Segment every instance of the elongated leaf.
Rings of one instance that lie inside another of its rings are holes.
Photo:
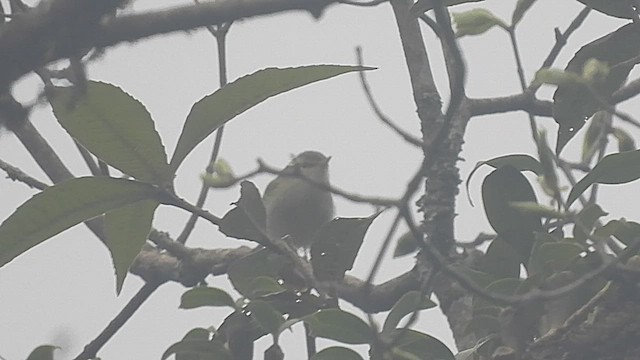
[[[418,250],[419,248],[418,242],[410,231],[407,231],[397,239],[395,250],[394,248],[393,258],[395,258],[410,254]]]
[[[188,357],[189,359],[214,360],[230,360],[232,359],[231,355],[222,342],[213,340],[213,341],[202,339],[186,339],[171,345],[164,353],[161,359],[164,360],[168,358],[172,355]]]
[[[304,318],[304,320],[311,328],[312,334],[317,337],[321,337],[331,339],[349,344],[362,344],[369,343],[371,339],[371,330],[365,322],[353,314],[337,309],[325,309]]]
[[[154,214],[159,204],[156,200],[144,200],[115,209],[108,212],[105,217],[105,229],[107,236],[106,244],[110,251],[115,270],[116,278],[116,290],[119,295],[125,278],[132,263],[141,250],[147,239],[150,231]]]
[[[520,274],[520,256],[510,244],[508,244],[499,234],[491,243],[487,249],[486,253],[482,260],[478,270],[488,274],[492,275],[498,279],[505,278],[519,278]]]
[[[640,150],[632,151],[607,155],[584,177],[573,187],[567,200],[567,205],[571,205],[587,188],[596,183],[603,184],[622,184],[637,180],[640,176]]]
[[[170,164],[174,170],[178,168],[187,155],[203,140],[218,128],[236,116],[269,98],[279,94],[305,85],[349,72],[369,70],[374,69],[368,67],[333,65],[315,65],[293,68],[268,68],[240,78],[198,101],[192,108],[186,120]]]
[[[516,25],[522,18],[524,15],[535,2],[537,0],[518,0],[516,4],[516,7],[512,16],[512,26]]]
[[[478,161],[467,178],[465,185],[469,202],[473,205],[472,201],[469,194],[469,185],[472,177],[479,168],[484,165],[488,165],[494,168],[499,168],[507,165],[511,166],[520,171],[531,171],[537,175],[542,175],[543,171],[542,166],[538,160],[529,155],[523,154],[515,154],[511,155],[506,155],[483,161]]]
[[[337,218],[322,227],[315,236],[311,248],[311,260],[314,274],[317,279],[322,281],[331,280],[339,280],[343,278],[346,271],[351,269],[362,244],[365,235],[369,227],[373,221],[380,213],[378,213],[366,218]]]
[[[585,67],[591,59],[595,59],[604,64],[608,67],[608,74],[598,81],[592,81],[591,87],[603,101],[608,102],[612,93],[618,89],[623,84],[631,70],[636,64],[640,49],[636,44],[640,43],[640,31],[635,24],[628,24],[607,35],[595,40],[584,46],[577,52],[568,64],[565,71],[585,76]],[[554,119],[559,125],[556,147],[556,153],[560,153],[563,148],[593,114],[604,106],[593,94],[583,86],[567,84],[559,85],[554,95],[553,114]]]
[[[191,309],[206,306],[215,306],[213,307],[226,306],[235,308],[235,302],[227,292],[219,288],[207,287],[195,287],[185,292],[181,297],[180,309]]]
[[[265,249],[263,249],[248,255],[233,262],[230,266],[227,273],[232,284],[236,290],[246,297],[251,298],[254,296],[254,291],[255,279],[259,277],[270,277],[277,281],[279,274],[283,267],[288,265],[281,256]]]
[[[432,0],[418,0],[410,9],[409,13],[416,17],[422,14],[427,11],[432,10],[434,5]],[[443,3],[447,7],[465,3],[485,1],[483,0],[444,0]]]
[[[409,291],[402,296],[393,306],[386,319],[383,326],[383,331],[391,331],[396,328],[400,321],[407,315],[415,311],[427,309],[437,306],[436,304],[423,294],[418,291]]]
[[[254,184],[248,181],[241,182],[241,194],[239,200],[234,203],[237,206],[225,214],[218,229],[225,235],[236,238],[250,240],[263,244],[267,241],[265,234],[266,228],[266,211],[258,189]]]
[[[310,360],[364,360],[357,352],[348,348],[335,346],[333,347],[325,348],[312,356]]]
[[[95,155],[113,167],[141,181],[162,185],[171,183],[173,179],[173,170],[168,166],[165,150],[149,113],[141,103],[118,87],[102,82],[88,81],[86,93],[78,97],[76,88],[56,88],[51,102],[54,113],[60,123],[70,135]]]
[[[280,333],[280,327],[284,322],[285,320],[282,313],[278,312],[275,308],[265,301],[255,300],[248,305],[247,310],[248,312],[264,330],[271,334],[276,335]]]
[[[159,191],[151,185],[131,180],[102,177],[85,177],[70,180],[53,186],[34,196],[22,205],[8,218],[0,226],[0,268],[19,255],[47,239],[77,224],[117,208],[143,200],[155,198]]]

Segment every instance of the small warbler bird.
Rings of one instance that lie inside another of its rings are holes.
[[[263,195],[263,200],[266,210],[267,223],[266,228],[268,235],[275,238],[282,238],[288,235],[290,239],[290,243],[297,248],[308,249],[311,245],[312,239],[321,226],[332,220],[334,212],[332,195],[329,191],[322,189],[307,180],[329,185],[328,163],[330,158],[317,151],[306,151],[295,156],[282,173],[269,183]]]

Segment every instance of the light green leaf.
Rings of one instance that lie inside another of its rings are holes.
[[[171,161],[171,166],[174,170],[178,168],[187,155],[203,140],[218,128],[236,116],[271,97],[308,84],[347,73],[357,71],[374,70],[370,67],[331,65],[314,65],[294,68],[268,68],[240,78],[198,101],[192,108],[186,120]]]
[[[481,8],[477,8],[468,11],[457,13],[452,13],[452,18],[456,28],[456,37],[462,37],[468,35],[478,35],[483,33],[496,26],[498,26],[504,29],[509,27],[500,19],[488,10]]]
[[[77,89],[72,87],[56,88],[51,102],[54,113],[60,123],[71,136],[99,158],[115,168],[141,181],[162,185],[171,184],[173,180],[173,170],[168,166],[165,150],[150,115],[143,104],[116,86],[102,82],[88,81],[85,94],[77,95]]]
[[[536,86],[544,84],[547,84],[559,86],[575,86],[577,87],[586,85],[585,80],[579,75],[575,73],[570,72],[557,69],[549,68],[544,68],[537,71],[534,78],[532,82],[532,86]]]
[[[410,9],[409,13],[414,16],[417,17],[427,11],[432,10],[434,5],[432,0],[418,0]],[[446,7],[467,3],[485,1],[483,0],[444,0],[443,3]]]
[[[364,360],[357,352],[348,348],[335,346],[333,347],[329,347],[322,350],[312,356],[310,360]]]
[[[511,155],[506,155],[483,161],[478,161],[467,178],[465,186],[467,191],[468,199],[472,206],[474,206],[469,194],[469,187],[471,179],[475,172],[483,165],[488,165],[494,168],[499,168],[503,166],[509,165],[520,171],[531,171],[537,175],[542,175],[543,171],[542,166],[538,160],[529,155],[523,154],[515,154]]]
[[[636,150],[635,140],[633,138],[629,133],[624,130],[619,128],[615,128],[613,132],[613,136],[617,139],[619,152],[623,152]]]
[[[370,342],[371,338],[371,330],[365,322],[356,316],[348,312],[338,309],[324,309],[302,319],[310,326],[313,336],[331,339],[349,344],[365,344]]]
[[[60,347],[51,345],[42,345],[37,347],[31,352],[27,358],[27,360],[53,360],[54,358],[53,352],[57,349],[60,349]]]
[[[535,2],[537,0],[518,0],[514,11],[512,17],[512,26],[514,26],[521,20],[524,15]]]
[[[108,212],[105,217],[105,230],[107,237],[106,245],[110,251],[116,275],[116,291],[119,294],[130,267],[141,250],[147,239],[150,231],[154,214],[159,204],[156,200],[144,200],[115,209]]]
[[[570,206],[587,188],[596,183],[603,184],[622,184],[637,180],[640,176],[640,150],[632,151],[607,155],[584,177],[573,187],[567,200],[567,205]]]
[[[47,239],[75,225],[114,209],[140,201],[155,198],[158,194],[158,190],[152,185],[131,180],[102,177],[84,177],[69,180],[55,185],[34,196],[23,204],[8,218],[0,226],[0,268],[19,255]]]
[[[206,306],[212,306],[216,307],[223,306],[227,306],[235,309],[235,302],[227,292],[221,289],[212,287],[201,287],[197,287],[187,290],[181,297],[180,309],[191,309]]]
[[[414,312],[414,311],[432,308],[438,305],[422,294],[418,291],[409,291],[402,296],[393,306],[386,319],[383,326],[383,331],[391,331],[396,328],[399,323],[405,316]]]

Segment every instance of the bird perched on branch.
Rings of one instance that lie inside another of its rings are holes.
[[[312,239],[321,226],[329,222],[333,218],[334,210],[332,194],[313,183],[329,185],[329,176],[328,165],[330,158],[317,151],[305,151],[294,157],[281,174],[268,184],[263,196],[263,201],[266,209],[267,225],[267,232],[270,237],[281,238],[288,235],[290,239],[290,243],[296,247],[306,249],[310,247]]]

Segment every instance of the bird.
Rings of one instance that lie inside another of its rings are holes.
[[[290,244],[297,249],[308,250],[315,235],[321,227],[332,220],[334,213],[334,206],[331,192],[312,183],[330,185],[328,164],[331,158],[317,151],[308,150],[301,153],[294,157],[281,173],[269,183],[265,190],[263,197],[266,213],[266,230],[269,237],[282,239],[286,237]]]

